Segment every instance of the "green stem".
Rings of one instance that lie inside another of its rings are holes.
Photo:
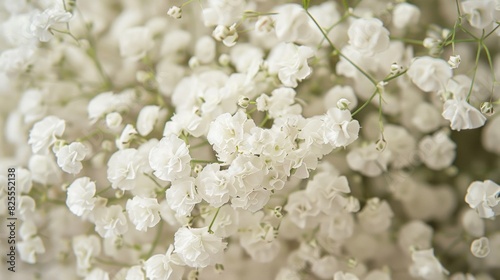
[[[374,78],[373,78],[347,57],[343,54],[336,48],[328,37],[324,30],[319,24],[314,17],[310,14],[308,10],[305,10],[307,14],[319,29],[324,37],[327,41],[331,48],[339,54],[339,56],[345,59],[352,65],[364,76],[374,85],[376,86],[377,84]]]
[[[222,206],[218,208],[209,226],[208,231],[211,234],[215,233],[212,231],[212,227],[217,217],[221,207],[222,207]]]
[[[472,79],[471,83],[467,97],[467,102],[471,101],[470,100],[470,97],[472,93],[474,83],[476,78],[477,70],[479,63],[479,59],[480,57],[482,40],[479,40],[478,45],[477,53],[476,54],[475,65]]]
[[[373,99],[378,93],[379,91],[377,87],[375,90],[368,100],[363,104],[354,112],[353,111],[352,116],[354,116],[367,106]]]

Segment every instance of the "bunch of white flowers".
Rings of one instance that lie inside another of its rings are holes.
[[[11,272],[9,260],[0,264],[0,275],[17,279],[160,280],[260,279],[264,280],[317,279],[341,280],[440,279],[500,279],[500,226],[495,218],[500,214],[500,119],[497,115],[500,103],[500,45],[500,3],[494,0],[429,1],[372,0],[356,1],[317,0],[200,0],[156,1],[146,0],[90,1],[58,0],[30,1],[0,1],[0,173],[0,218],[16,221],[15,244],[7,243],[16,254],[16,272]]]

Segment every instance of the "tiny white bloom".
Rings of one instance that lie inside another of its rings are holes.
[[[425,136],[420,142],[418,146],[419,148],[419,154],[420,158],[428,168],[435,170],[441,170],[450,166],[454,160],[456,153],[456,145],[444,132],[440,131],[430,136]]]
[[[168,204],[178,215],[185,216],[190,216],[191,212],[196,204],[202,201],[202,199],[198,193],[196,189],[195,183],[195,179],[191,177],[185,179],[173,181],[172,184],[166,192],[166,199]]]
[[[57,138],[61,136],[64,132],[65,128],[65,121],[57,117],[53,116],[48,116],[43,119],[35,124],[30,132],[28,144],[32,146],[32,151],[36,154],[47,154],[49,150],[50,146],[54,144]]]
[[[133,199],[129,199],[126,204],[126,210],[128,214],[129,218],[135,226],[137,230],[142,231],[147,231],[147,229],[155,226],[160,221],[160,217],[159,213],[160,209],[160,206],[156,198],[148,198],[137,196],[136,195]]]
[[[50,29],[55,26],[61,23],[67,23],[72,18],[72,14],[57,6],[47,9],[42,12],[36,12],[33,16],[31,20],[31,24],[29,27],[29,31],[33,36],[38,38],[41,42],[47,42],[53,37],[53,33]]]
[[[43,244],[42,240],[39,236],[35,236],[24,240],[18,243],[17,245],[18,251],[19,251],[21,260],[28,263],[33,264],[37,262],[37,258],[36,255],[45,253],[45,248]]]
[[[344,147],[350,144],[355,141],[358,137],[360,126],[358,121],[352,119],[350,111],[346,110],[342,110],[338,108],[334,107],[327,111],[326,115],[322,118],[323,124],[322,123],[323,139],[325,144],[328,143],[335,147]]]
[[[426,56],[424,57],[419,57],[414,60],[408,69],[407,74],[411,79],[415,85],[425,92],[436,92],[445,87],[447,82],[452,76],[452,71],[449,66],[447,62],[441,59]]]
[[[184,272],[184,265],[177,254],[173,253],[174,247],[170,245],[165,254],[159,254],[151,256],[144,264],[144,269],[146,273],[147,278],[151,280],[181,280]]]
[[[455,69],[459,67],[461,60],[461,59],[460,55],[453,55],[449,57],[448,63],[452,69]]]
[[[392,20],[395,27],[401,29],[417,24],[419,20],[421,14],[420,10],[417,6],[404,2],[396,5],[393,10],[393,18]]]
[[[61,168],[64,171],[71,174],[76,174],[80,172],[83,167],[81,161],[85,158],[89,151],[86,146],[79,142],[74,142],[69,145],[66,145],[59,149],[56,154],[57,159],[57,163]]]
[[[377,53],[379,53],[388,49],[390,44],[389,35],[389,31],[383,26],[383,22],[378,19],[374,18],[365,19],[367,18],[360,18],[355,20],[354,20],[348,30],[349,44],[362,53],[368,56],[372,56]]]
[[[469,23],[474,27],[479,29],[483,29],[487,27],[493,23],[495,19],[495,0],[467,0],[462,2],[461,1],[462,9],[462,13],[466,16]]]
[[[79,275],[85,275],[92,265],[91,261],[93,257],[97,257],[101,252],[101,246],[100,239],[95,235],[80,235],[72,238],[72,245],[73,251],[76,257],[77,271]]]
[[[170,7],[167,13],[170,17],[177,19],[180,19],[182,16],[182,9],[180,7],[176,6],[171,6],[173,7]]]
[[[284,86],[294,88],[298,86],[298,82],[302,81],[312,73],[312,70],[309,66],[307,60],[316,54],[312,48],[305,46],[299,46],[292,43],[281,43],[273,48],[267,60],[268,62],[268,69],[270,73],[279,75],[278,77]]]
[[[97,207],[93,210],[95,227],[95,231],[99,233],[100,236],[104,238],[108,238],[120,235],[126,233],[128,229],[128,225],[127,220],[123,212],[124,212],[122,206],[118,205],[113,205],[109,207],[105,206]]]
[[[200,268],[222,262],[223,258],[224,250],[226,247],[227,243],[222,241],[222,238],[208,232],[208,227],[198,228],[189,228],[183,227],[178,229],[174,237],[174,243],[175,251],[185,264],[192,267]]]
[[[145,136],[149,134],[153,129],[155,124],[158,119],[160,112],[160,108],[159,106],[151,105],[147,105],[149,106],[144,106],[141,110],[138,116],[136,128],[140,135]]]
[[[477,181],[473,182],[468,188],[465,200],[473,210],[474,209],[477,211],[480,217],[485,218],[492,218],[495,216],[500,214],[500,186],[491,180],[487,180],[483,182]]]
[[[90,177],[82,177],[77,179],[68,187],[67,191],[67,195],[66,204],[72,213],[78,216],[83,216],[89,214],[93,209],[95,205],[96,200],[95,196],[96,190],[96,186],[94,182],[90,181]]]
[[[185,142],[173,134],[166,137],[163,137],[151,150],[149,154],[149,164],[154,171],[154,175],[159,178],[166,181],[171,181],[183,178],[189,176],[191,169],[190,163],[191,159],[188,148]]]
[[[136,61],[141,59],[146,56],[147,52],[154,47],[154,43],[153,36],[149,28],[145,27],[133,27],[124,31],[119,39],[119,43],[120,55],[124,57],[129,58]]]
[[[442,116],[446,119],[450,121],[450,127],[454,130],[459,131],[463,129],[474,129],[480,127],[484,125],[486,121],[486,117],[476,108],[469,104],[466,100],[462,99],[449,99],[444,103]]]
[[[445,279],[443,274],[448,274],[448,271],[443,267],[439,261],[434,255],[433,249],[429,249],[425,250],[420,250],[412,252],[412,259],[413,263],[409,268],[410,275],[414,277],[419,277],[423,279],[430,280],[436,280]]]
[[[471,249],[470,247],[471,252],[475,257],[482,258],[487,257],[490,252],[489,239],[486,237],[482,237],[478,239],[475,239],[471,244]]]

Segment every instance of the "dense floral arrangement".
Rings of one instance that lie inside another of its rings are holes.
[[[86,1],[64,0],[3,0],[0,6],[0,80],[2,143],[0,166],[3,172],[15,168],[18,227],[16,249],[19,259],[15,274],[8,270],[5,253],[0,264],[2,279],[163,279],[284,279],[383,280],[392,279],[463,280],[500,279],[500,224],[494,220],[500,211],[500,118],[494,112],[500,104],[500,0],[428,1],[372,0],[313,1],[221,0],[177,1],[141,0]],[[8,217],[7,175],[2,173],[0,217]]]

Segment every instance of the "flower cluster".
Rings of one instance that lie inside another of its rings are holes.
[[[421,1],[377,0],[349,1],[222,0],[176,1],[126,0],[119,1],[21,0],[0,2],[0,87],[1,169],[16,168],[16,214],[19,224],[16,251],[22,264],[17,276],[23,279],[149,280],[214,279],[273,279],[388,280],[392,279],[457,280],[500,279],[500,225],[494,221],[500,213],[500,118],[495,113],[500,104],[500,47],[500,5],[494,0]],[[8,216],[6,174],[0,174],[0,217]]]

